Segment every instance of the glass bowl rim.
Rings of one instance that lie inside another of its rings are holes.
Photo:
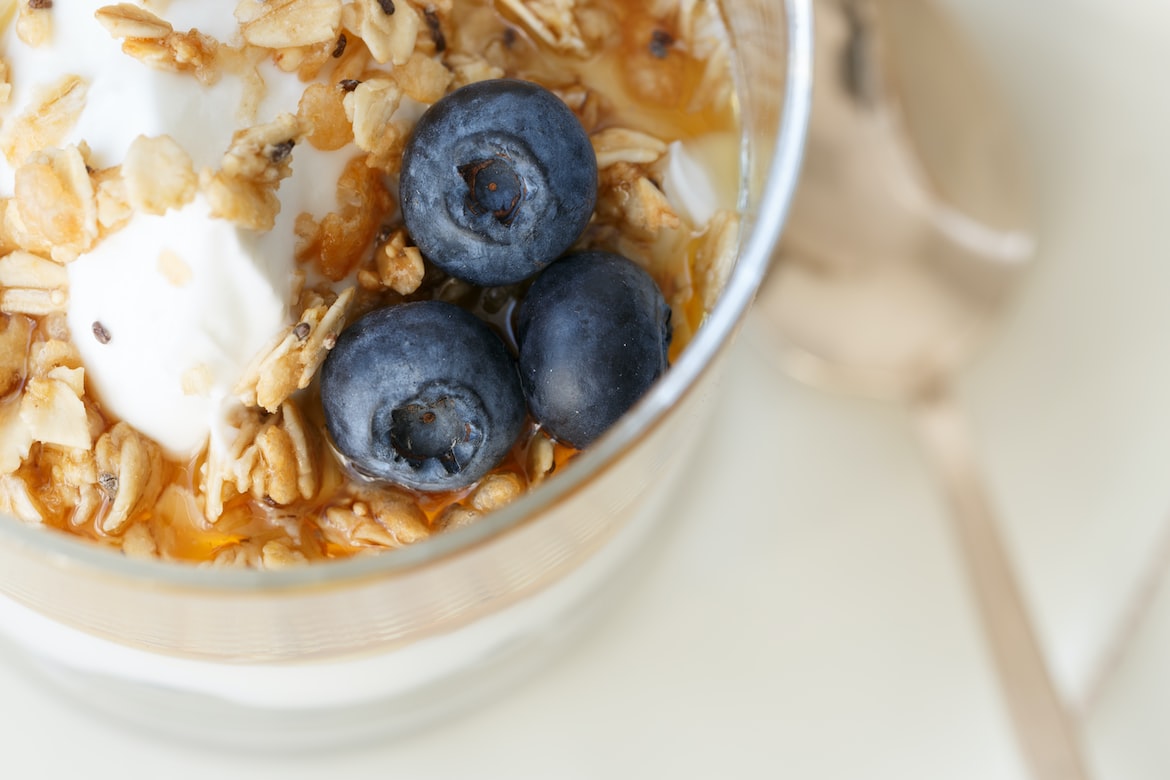
[[[242,593],[302,591],[408,574],[412,570],[467,553],[537,519],[541,512],[567,499],[620,460],[620,456],[650,430],[664,421],[670,409],[692,390],[736,332],[769,266],[772,250],[787,217],[799,175],[811,107],[813,24],[812,0],[783,0],[787,24],[787,56],[783,103],[767,180],[781,183],[765,189],[758,210],[758,218],[718,302],[685,350],[649,394],[590,449],[575,457],[572,466],[558,477],[471,525],[395,550],[392,555],[370,556],[274,571],[197,566],[126,557],[120,551],[10,517],[0,517],[0,542],[39,556],[53,565],[156,587]]]

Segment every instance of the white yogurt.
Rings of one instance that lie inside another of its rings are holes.
[[[163,216],[139,215],[126,227],[68,266],[71,292],[68,319],[92,386],[107,411],[151,436],[173,454],[188,453],[204,445],[211,423],[228,400],[244,366],[286,322],[292,247],[281,232],[259,235],[211,217],[209,207],[201,197],[183,209]],[[98,322],[109,339],[103,343],[89,334]]]

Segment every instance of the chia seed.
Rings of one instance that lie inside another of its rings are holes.
[[[284,161],[291,153],[295,145],[295,140],[289,139],[274,145],[269,149],[268,154],[269,159],[274,163],[278,164]]]
[[[441,53],[445,51],[446,47],[446,39],[441,27],[440,21],[433,7],[428,6],[424,11],[424,15],[437,53]]]
[[[652,56],[658,59],[665,59],[669,53],[669,49],[674,42],[674,37],[664,30],[658,29],[652,33],[649,46],[649,50]]]

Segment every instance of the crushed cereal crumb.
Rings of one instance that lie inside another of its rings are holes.
[[[158,270],[170,284],[176,287],[183,287],[190,283],[194,276],[191,266],[180,256],[172,250],[163,250],[158,257]]]

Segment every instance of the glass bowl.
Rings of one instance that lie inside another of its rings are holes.
[[[723,0],[724,13],[733,38],[738,98],[743,128],[740,197],[743,229],[738,261],[713,311],[662,381],[601,440],[545,485],[477,523],[384,555],[282,571],[208,569],[140,560],[0,516],[0,634],[70,692],[125,719],[198,739],[249,747],[320,744],[399,732],[500,692],[605,606],[605,594],[618,588],[623,565],[652,534],[712,408],[720,360],[765,273],[795,187],[810,106],[811,13],[809,0]]]

